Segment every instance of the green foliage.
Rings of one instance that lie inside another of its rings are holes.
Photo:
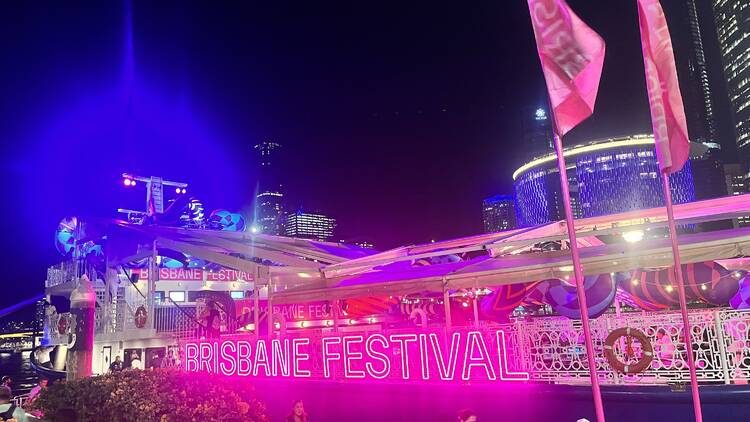
[[[45,420],[54,421],[60,409],[74,408],[80,421],[243,421],[266,422],[270,420],[262,403],[256,399],[253,388],[247,380],[239,380],[199,373],[188,373],[173,369],[158,369],[146,371],[130,370],[67,382],[63,381],[50,386],[34,401],[34,407],[46,415]]]

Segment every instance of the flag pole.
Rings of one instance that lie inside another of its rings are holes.
[[[567,228],[574,270],[576,289],[581,315],[585,341],[586,352],[593,393],[595,411],[598,422],[605,422],[602,398],[597,374],[594,347],[589,323],[588,308],[585,293],[584,278],[581,265],[572,211],[568,181],[561,137],[555,127],[554,134],[554,141],[557,158]]]
[[[692,398],[696,422],[703,422],[696,372],[695,361],[693,353],[691,330],[687,309],[686,297],[676,230],[674,218],[672,196],[667,171],[661,172],[667,213],[669,230],[674,261],[674,270],[677,287],[683,326],[683,335],[685,342],[690,378]]]

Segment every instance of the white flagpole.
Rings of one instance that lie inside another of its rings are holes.
[[[668,219],[668,223],[674,261],[675,280],[677,285],[678,294],[683,325],[683,335],[685,342],[688,365],[690,376],[692,398],[696,422],[703,422],[695,363],[693,352],[691,331],[687,309],[686,297],[683,277],[681,265],[681,260],[677,238],[676,225],[674,220],[673,205],[668,174],[661,171],[662,177],[664,194]]]
[[[587,358],[592,387],[596,417],[599,422],[605,422],[602,398],[597,373],[595,355],[589,322],[588,309],[585,293],[584,278],[581,265],[570,198],[569,186],[563,152],[562,141],[555,127],[554,134],[554,141],[557,157],[563,201],[570,247],[573,263],[577,296],[579,304],[584,334]]]

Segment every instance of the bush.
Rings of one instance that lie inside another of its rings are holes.
[[[80,421],[247,421],[266,422],[270,420],[262,403],[255,398],[254,390],[247,380],[237,380],[200,373],[188,373],[173,369],[131,370],[72,381],[57,382],[42,392],[34,402],[33,407],[43,412],[46,420],[55,421],[68,409],[74,409]]]

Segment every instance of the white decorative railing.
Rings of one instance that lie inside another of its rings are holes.
[[[49,288],[72,281],[77,279],[78,275],[78,268],[76,260],[68,260],[52,266],[48,267],[47,272],[47,276],[44,287]]]

